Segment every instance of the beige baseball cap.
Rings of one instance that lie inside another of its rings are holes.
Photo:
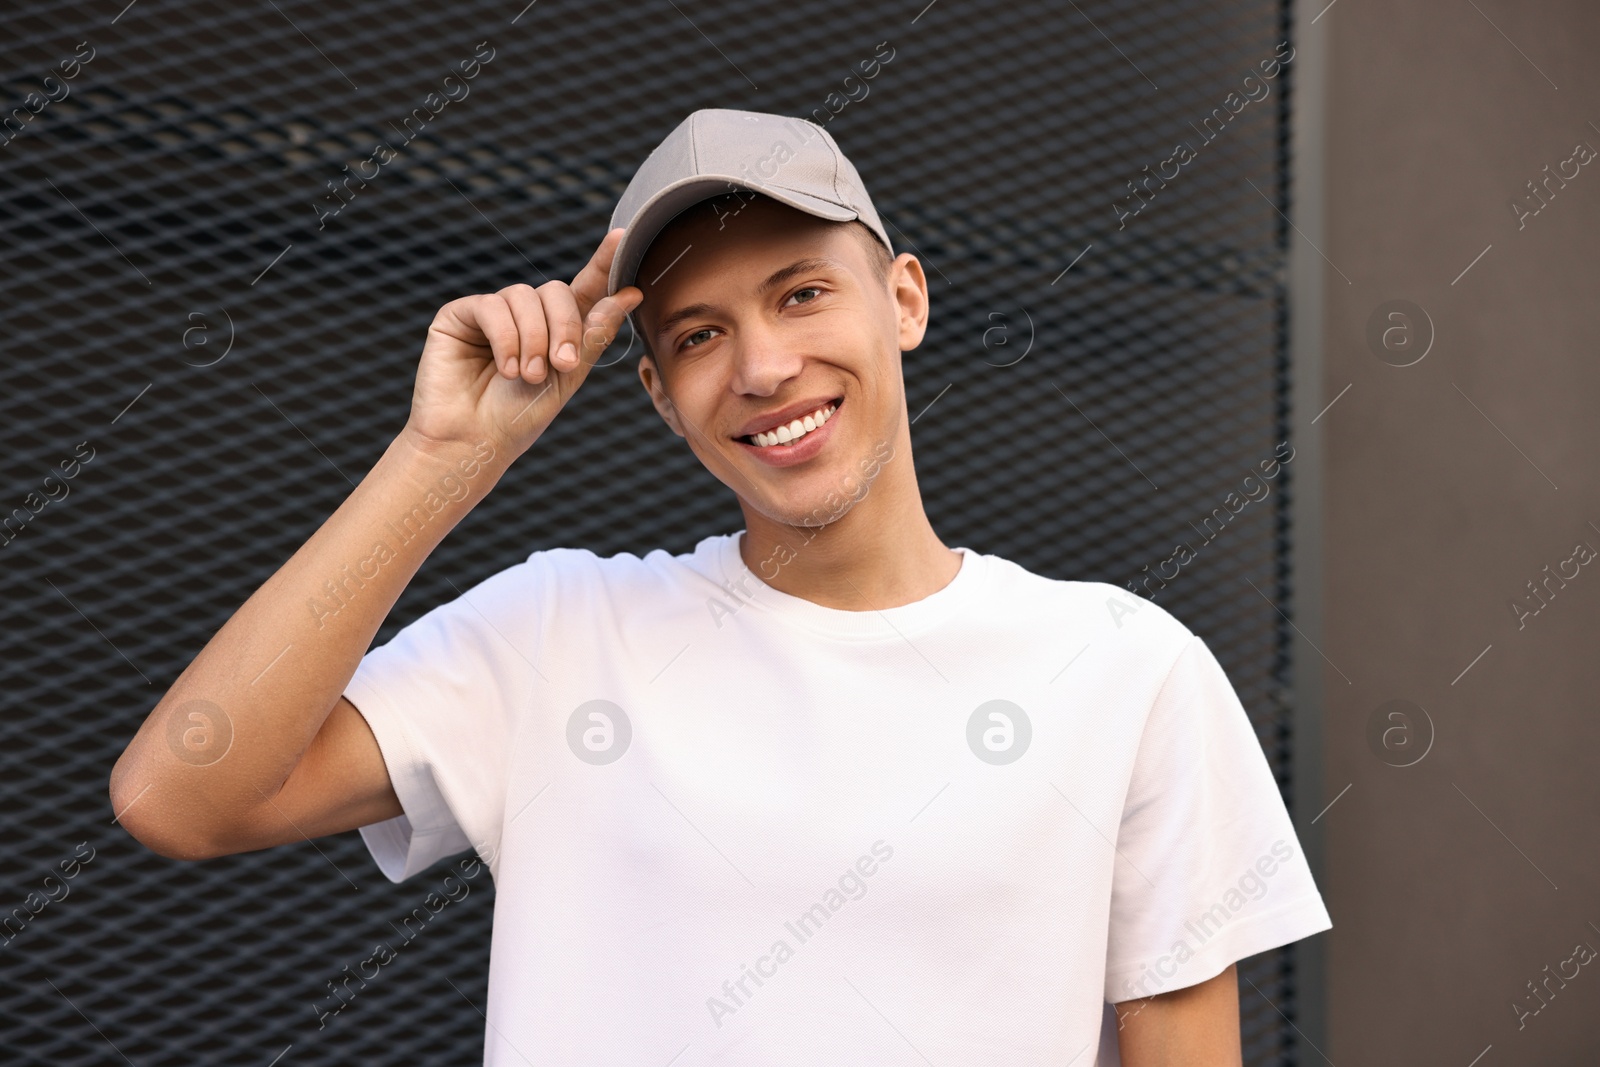
[[[861,220],[881,239],[893,256],[894,250],[858,172],[826,129],[804,118],[734,109],[707,108],[692,112],[655,148],[635,173],[614,209],[609,228],[626,227],[627,231],[615,253],[609,276],[608,295],[635,282],[638,268],[653,240],[674,217],[695,203],[737,190],[753,190],[802,211],[831,221]]]

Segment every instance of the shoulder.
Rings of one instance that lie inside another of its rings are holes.
[[[1040,626],[1082,634],[1084,639],[1118,648],[1149,668],[1170,666],[1195,634],[1167,608],[1122,586],[1103,581],[1054,578],[1039,574],[1003,557],[988,554],[996,605],[1020,627]]]

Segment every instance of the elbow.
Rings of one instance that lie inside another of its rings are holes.
[[[119,775],[114,768],[108,791],[113,813],[113,822],[143,846],[163,858],[191,862],[216,858],[229,852],[225,849],[220,849],[202,833],[197,833],[181,813],[162,809],[158,794],[161,786],[154,781],[138,784],[126,774]]]
[[[228,853],[207,843],[200,837],[183,832],[159,821],[136,817],[117,819],[118,825],[136,841],[150,851],[166,859],[195,862],[217,858]]]
[[[124,830],[148,850],[166,859],[195,862],[217,858],[225,853],[201,847],[191,839],[180,836],[170,836],[159,833],[152,833],[145,829],[137,829],[124,825]]]

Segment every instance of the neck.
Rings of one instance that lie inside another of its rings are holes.
[[[907,447],[887,461],[846,513],[823,526],[795,526],[760,512],[741,499],[746,528],[739,545],[742,561],[765,585],[826,607],[854,611],[880,610],[916,602],[947,586],[961,568],[961,556],[943,544],[926,517]]]

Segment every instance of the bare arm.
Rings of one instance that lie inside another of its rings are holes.
[[[1217,976],[1197,984],[1150,997],[1114,1004],[1119,1023],[1118,1037],[1121,1063],[1126,1067],[1241,1067],[1242,1057],[1236,964],[1231,964]]]
[[[343,692],[379,627],[426,557],[545,429],[582,382],[642,292],[632,286],[606,298],[606,277],[620,231],[612,231],[570,286],[559,281],[458,298],[437,313],[419,364],[411,418],[371,471],[318,531],[234,613],[155,705],[111,771],[110,796],[117,819],[137,840],[168,858],[201,859],[345,831],[402,813],[372,732]]]
[[[401,810],[365,722],[340,694],[385,617],[428,554],[500,476],[504,451],[482,464],[466,446],[432,446],[402,433],[348,498],[310,539],[236,611],[158,702],[112,771],[110,796],[121,825],[155,851],[176,858],[201,858],[323,835],[397,815]],[[439,481],[452,473],[470,488],[466,497],[452,502],[418,528],[418,535],[403,545],[386,524],[399,524]],[[291,790],[283,790],[315,740],[315,759]],[[373,547],[382,540],[394,554],[372,572]],[[470,478],[454,465],[459,459],[476,471]],[[325,581],[344,599],[342,605],[329,594]]]

